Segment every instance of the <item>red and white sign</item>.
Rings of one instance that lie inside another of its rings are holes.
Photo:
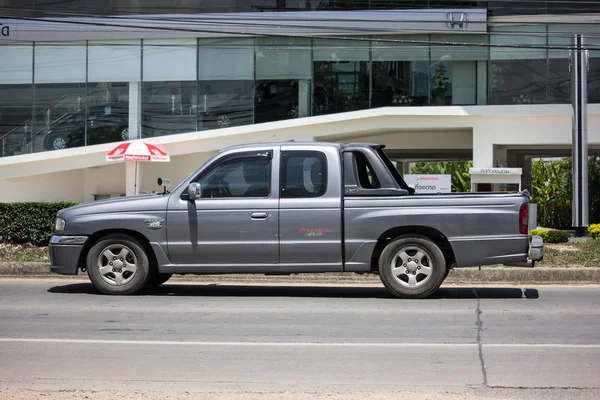
[[[135,142],[128,142],[120,144],[108,153],[106,156],[106,161],[140,161],[163,162],[170,162],[170,157],[165,151],[154,145],[137,141]]]
[[[403,176],[407,185],[415,189],[415,193],[451,193],[452,190],[451,175],[424,175],[408,174]]]

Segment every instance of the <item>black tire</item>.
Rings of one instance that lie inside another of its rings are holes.
[[[149,259],[142,245],[135,239],[127,235],[119,234],[105,236],[94,244],[87,255],[86,266],[88,275],[94,286],[102,293],[112,295],[122,295],[135,294],[145,287],[151,276]],[[105,255],[108,250],[114,256],[112,261]],[[134,272],[130,271],[132,263],[136,267]],[[127,252],[121,252],[124,248]],[[101,267],[105,272],[101,273]]]
[[[391,294],[400,298],[425,298],[436,292],[445,278],[447,273],[446,261],[440,248],[428,238],[410,235],[397,238],[390,242],[384,249],[379,259],[379,273],[381,281]],[[409,261],[405,263],[396,263],[400,260]]]

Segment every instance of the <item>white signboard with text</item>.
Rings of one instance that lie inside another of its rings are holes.
[[[415,189],[415,193],[451,193],[452,190],[451,175],[426,175],[408,174],[403,176],[407,185]]]

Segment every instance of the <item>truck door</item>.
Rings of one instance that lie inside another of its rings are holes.
[[[211,270],[228,267],[247,268],[250,273],[255,268],[271,265],[276,269],[279,259],[278,231],[279,227],[277,185],[272,185],[278,174],[278,156],[272,149],[229,153],[215,160],[192,181],[201,183],[201,198],[196,200],[176,199],[169,203],[167,225],[168,245],[171,261],[181,266],[201,266]]]
[[[297,270],[342,271],[342,221],[341,216],[342,190],[339,150],[334,147],[286,145],[281,147],[279,181],[280,256],[280,265],[282,269],[289,268]]]

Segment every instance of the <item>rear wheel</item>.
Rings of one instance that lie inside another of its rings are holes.
[[[403,236],[392,241],[385,247],[379,259],[379,272],[380,278],[385,287],[394,295],[401,298],[424,298],[429,296],[437,290],[445,278],[447,269],[444,255],[438,246],[429,239],[418,236]]]
[[[132,237],[125,235],[110,235],[103,238],[93,245],[88,254],[86,263],[88,275],[95,287],[102,293],[113,295],[137,293],[146,285],[150,277],[150,267],[149,260],[142,245]]]

